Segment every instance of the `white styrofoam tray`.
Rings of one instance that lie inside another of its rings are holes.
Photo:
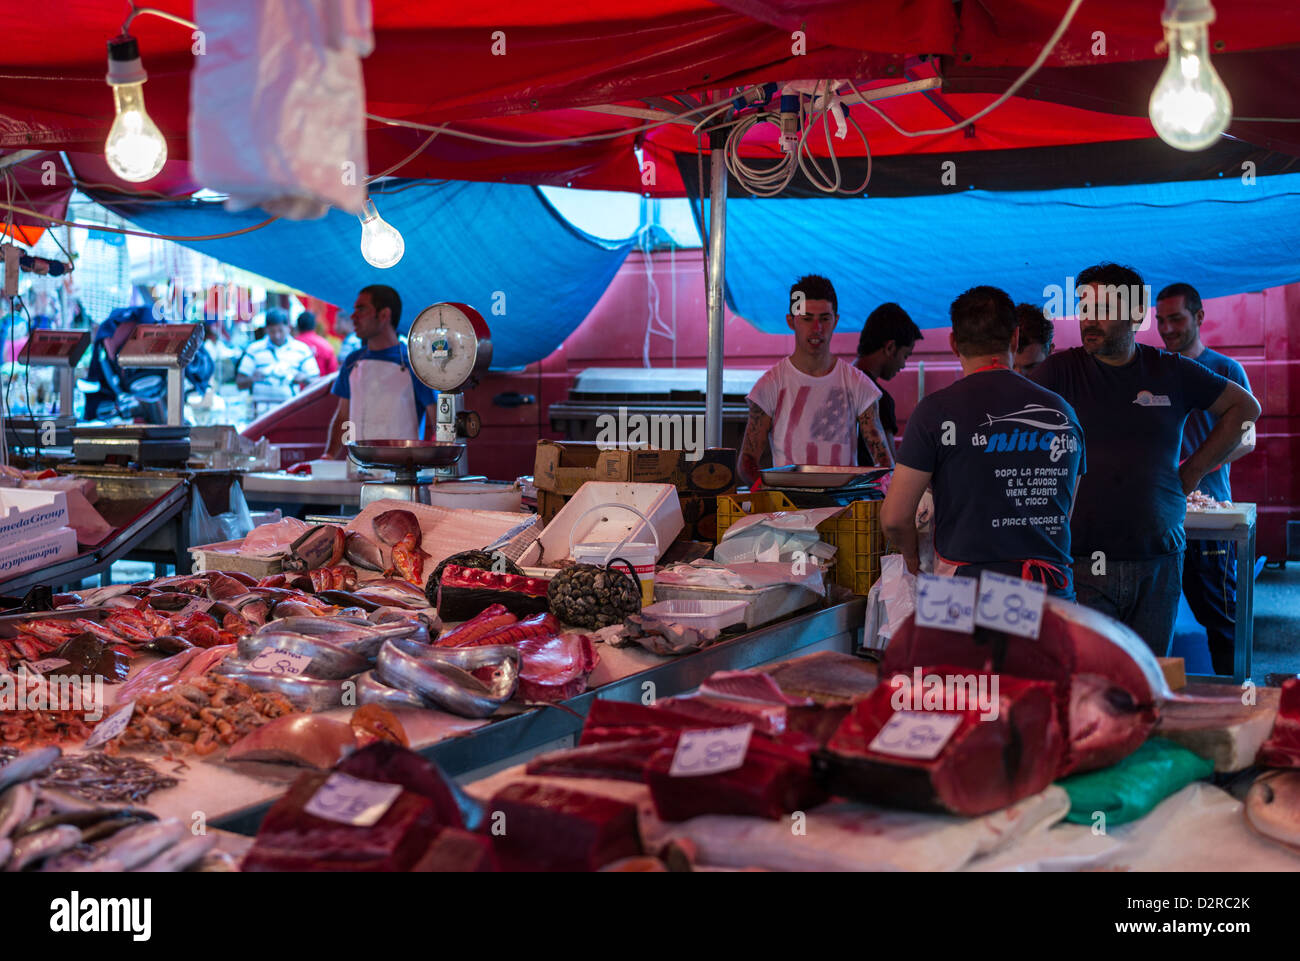
[[[539,539],[542,552],[539,565],[545,567],[569,556],[571,536],[573,543],[630,541],[649,542],[655,540],[646,524],[637,514],[617,506],[609,506],[602,510],[594,510],[601,505],[630,505],[646,516],[658,539],[659,557],[670,546],[685,526],[677,490],[674,485],[593,481],[583,484],[545,528]]]
[[[722,630],[728,627],[745,622],[749,602],[745,600],[679,599],[669,599],[656,602],[643,608],[643,613],[699,629],[711,629]]]
[[[0,544],[29,543],[33,538],[40,537],[51,531],[66,527],[70,523],[66,492],[59,490],[0,488]]]
[[[32,568],[44,567],[64,558],[74,556],[78,553],[75,531],[68,527],[61,527],[20,541],[0,546],[0,582]]]
[[[1232,508],[1187,509],[1185,520],[1185,527],[1197,528],[1228,529],[1241,525],[1249,525],[1255,521],[1256,513],[1256,505],[1252,503],[1235,502]]]

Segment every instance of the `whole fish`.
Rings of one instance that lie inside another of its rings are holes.
[[[228,600],[242,596],[248,591],[248,585],[233,577],[221,572],[213,572],[210,577],[207,590],[208,596],[214,600]]]
[[[268,623],[290,617],[299,617],[322,616],[325,612],[307,602],[294,599],[278,601],[271,610],[271,615],[268,619]]]
[[[33,778],[47,770],[62,754],[61,749],[54,746],[33,749],[18,756],[0,769],[0,791],[15,783]]]
[[[14,784],[0,795],[0,839],[8,838],[21,825],[30,818],[37,799],[37,789],[31,781]]]
[[[182,871],[202,860],[217,843],[217,835],[193,835],[182,839],[146,863],[134,870],[141,873],[176,872]]]
[[[324,680],[340,680],[365,671],[369,665],[365,657],[351,652],[322,638],[287,632],[263,632],[239,638],[238,650],[241,657],[251,662],[264,651],[274,650],[283,651],[310,657],[312,661],[298,674]]]
[[[128,808],[97,808],[87,811],[57,812],[28,822],[13,835],[16,840],[29,834],[36,833],[61,825],[70,825],[82,831],[84,841],[86,831],[95,827],[103,822],[130,818],[155,820],[156,816],[146,811]]]
[[[247,669],[247,662],[229,660],[220,665],[220,673],[236,678],[254,690],[281,693],[298,708],[317,711],[345,706],[344,699],[346,693],[355,693],[355,679],[337,680],[327,680],[291,675],[279,675],[256,672]]]
[[[127,871],[149,861],[185,837],[189,830],[177,817],[163,820],[135,825],[119,832],[101,844],[101,853],[80,870],[98,870]]]
[[[148,811],[133,810],[130,816],[108,818],[82,830],[82,843],[91,843],[105,839],[135,824],[157,820],[157,816]]]
[[[402,689],[389,686],[378,679],[372,670],[356,677],[359,705],[377,704],[387,707],[395,707],[424,708],[428,706],[421,696]]]
[[[466,649],[438,650],[403,639],[388,640],[377,657],[375,672],[376,678],[386,684],[418,695],[432,706],[466,717],[488,717],[513,696],[517,685],[520,660],[519,649],[510,645],[489,645]],[[495,668],[491,685],[486,684],[469,672],[488,667]]]
[[[423,554],[419,547],[418,535],[412,534],[406,534],[392,549],[393,566],[399,574],[414,585],[424,586],[423,571]]]
[[[344,556],[346,537],[344,528],[333,525],[319,525],[308,530],[293,542],[281,565],[285,572],[303,572],[319,568],[337,565]]]
[[[411,511],[399,509],[384,512],[376,516],[373,521],[375,533],[381,542],[391,546],[399,543],[408,536],[414,538],[414,546],[418,547],[422,534],[418,518]]]
[[[7,872],[17,872],[23,870],[29,866],[68,850],[81,842],[81,829],[70,825],[59,825],[40,832],[28,835],[15,842],[7,864],[4,869]]]
[[[1261,775],[1252,785],[1245,798],[1244,811],[1248,823],[1255,832],[1300,853],[1300,770],[1274,770]]]
[[[134,585],[124,584],[122,585],[113,585],[80,592],[83,604],[88,607],[96,607],[101,606],[110,599],[127,594]]]
[[[362,568],[377,571],[384,571],[384,563],[381,549],[378,544],[356,531],[350,531],[346,533],[345,546],[345,559],[350,563]]]

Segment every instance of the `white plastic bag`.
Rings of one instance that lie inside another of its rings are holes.
[[[195,19],[199,27],[191,91],[190,142],[195,177],[205,188],[228,193],[227,210],[238,211],[255,205],[289,220],[322,217],[331,205],[358,215],[364,206],[367,161],[364,125],[365,98],[360,59],[373,49],[370,0],[194,0]]]

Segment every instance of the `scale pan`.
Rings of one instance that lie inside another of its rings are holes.
[[[357,464],[364,467],[397,469],[415,469],[445,467],[454,464],[467,448],[463,443],[395,439],[390,440],[373,440],[362,443],[348,445],[349,456]]]

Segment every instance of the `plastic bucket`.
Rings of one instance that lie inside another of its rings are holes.
[[[597,542],[575,545],[572,551],[574,562],[604,566],[615,557],[628,561],[632,566],[640,583],[643,607],[653,603],[654,590],[655,563],[658,556],[657,545],[650,543]],[[620,566],[616,570],[626,570]]]

